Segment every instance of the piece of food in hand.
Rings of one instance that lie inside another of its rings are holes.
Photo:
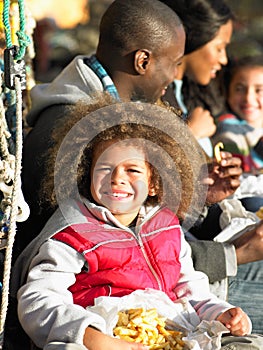
[[[217,163],[220,163],[222,159],[221,156],[220,152],[222,152],[220,151],[224,148],[224,144],[221,142],[219,142],[215,145],[214,150],[214,155],[216,159]]]
[[[182,338],[184,333],[173,330],[169,330],[165,328],[165,318],[160,316],[155,308],[146,311],[144,308],[137,308],[118,312],[119,317],[115,328],[113,330],[113,334],[119,338],[128,341],[141,343],[148,346],[152,350],[162,349],[165,350],[183,350],[185,344]]]
[[[263,219],[263,206],[261,207],[260,207],[258,211],[257,210],[256,214],[259,219]]]

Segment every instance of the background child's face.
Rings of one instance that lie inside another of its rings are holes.
[[[261,67],[244,67],[237,71],[233,77],[230,83],[229,88],[228,101],[229,105],[233,112],[237,114],[240,118],[246,120],[251,126],[256,127],[263,127],[263,66]]]
[[[137,215],[140,208],[149,194],[154,195],[150,189],[150,180],[151,174],[149,165],[145,159],[145,154],[141,148],[130,144],[125,140],[113,143],[112,142],[105,142],[98,148],[95,151],[92,164],[91,181],[91,193],[94,200],[99,204],[104,206],[109,209],[116,218],[124,225],[129,225]]]

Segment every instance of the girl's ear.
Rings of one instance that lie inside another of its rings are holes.
[[[154,196],[158,193],[157,192],[153,185],[151,185],[149,189],[148,194],[150,196]]]
[[[150,53],[152,52],[146,49],[140,49],[136,51],[134,59],[134,67],[136,71],[139,75],[144,75],[147,69],[151,59],[152,54]]]

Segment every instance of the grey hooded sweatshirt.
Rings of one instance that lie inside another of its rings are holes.
[[[103,86],[99,78],[85,62],[85,56],[76,56],[71,62],[51,83],[39,84],[33,87],[30,94],[32,106],[26,118],[28,125],[34,127],[37,123],[39,118],[41,118],[42,112],[47,108],[56,105],[72,105],[82,98],[86,98],[98,91],[103,91]]]

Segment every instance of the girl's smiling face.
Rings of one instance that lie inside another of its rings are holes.
[[[228,99],[228,103],[233,112],[237,114],[240,118],[245,120],[252,126],[256,128],[263,128],[263,66],[253,67],[244,67],[239,69],[233,76],[229,86]]]
[[[121,224],[128,226],[136,217],[142,205],[150,194],[152,197],[156,193],[151,187],[151,174],[150,167],[146,160],[144,152],[141,147],[135,145],[135,143],[131,144],[130,140],[114,142],[110,141],[101,143],[94,152],[91,171],[91,193],[95,202],[109,209],[114,216],[118,219]]]

